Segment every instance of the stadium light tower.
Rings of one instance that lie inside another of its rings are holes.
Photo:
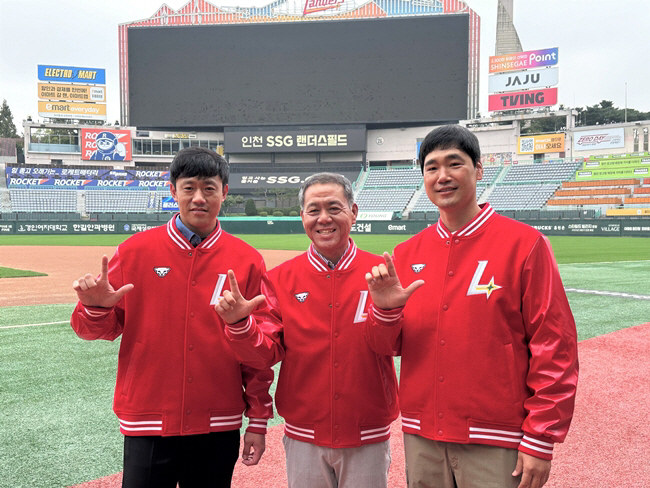
[[[514,0],[499,0],[497,8],[497,23],[496,38],[495,55],[515,53],[523,51],[519,37],[513,22],[513,6]]]

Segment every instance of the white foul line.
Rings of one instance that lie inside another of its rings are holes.
[[[6,326],[0,326],[0,330],[1,329],[20,328],[36,326],[43,326],[47,325],[64,324],[69,323],[69,319],[68,321],[62,321],[45,323],[33,324],[16,325]]]
[[[617,297],[630,298],[642,300],[650,300],[650,296],[646,295],[631,294],[619,292],[615,292],[592,290],[587,290],[572,288],[565,288],[565,292],[573,292],[578,293],[598,295],[611,296]]]

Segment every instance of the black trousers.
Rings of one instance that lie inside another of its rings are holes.
[[[180,488],[229,488],[235,464],[239,456],[240,434],[238,429],[233,431],[217,432],[201,435],[164,437],[158,436],[125,436],[124,445],[124,457],[123,488],[176,488],[178,482]]]

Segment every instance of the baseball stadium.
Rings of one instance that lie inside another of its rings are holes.
[[[167,223],[180,209],[170,194],[169,167],[176,153],[188,147],[210,148],[226,158],[230,171],[229,190],[219,217],[221,227],[261,252],[268,270],[305,251],[311,245],[301,222],[298,190],[307,177],[318,172],[338,172],[352,182],[359,215],[350,233],[359,249],[381,255],[438,221],[440,213],[427,196],[417,157],[425,136],[438,125],[458,124],[470,129],[480,141],[483,176],[475,188],[478,203],[489,203],[496,212],[534,227],[549,238],[577,327],[580,375],[574,416],[566,442],[556,445],[548,487],[650,487],[650,473],[647,418],[650,414],[650,183],[649,121],[581,126],[574,109],[554,109],[560,56],[556,47],[525,51],[515,42],[496,54],[488,80],[479,80],[480,17],[462,0],[307,0],[303,5],[279,0],[262,7],[218,7],[204,0],[191,0],[177,10],[163,4],[151,17],[118,25],[120,120],[111,125],[101,114],[105,87],[104,69],[39,65],[39,114],[46,122],[24,121],[24,156],[0,141],[0,389],[0,487],[121,487],[123,436],[112,408],[120,340],[86,342],[75,335],[69,321],[78,298],[71,283],[86,273],[99,273],[102,255],[112,256],[117,246],[135,234]],[[236,465],[233,487],[287,487],[283,439],[284,419],[277,415],[269,423],[265,453],[258,466]],[[392,424],[389,487],[405,486],[403,443],[400,418]],[[528,133],[531,120],[560,117],[564,126],[553,133]],[[490,84],[490,117],[479,114],[479,82]],[[499,1],[500,15],[507,16],[513,2]],[[524,80],[539,84],[514,90],[510,85]],[[514,68],[517,59],[534,60],[536,64]],[[400,357],[394,361],[399,377]]]

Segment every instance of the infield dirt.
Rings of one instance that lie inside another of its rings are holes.
[[[112,256],[115,250],[114,246],[103,247],[99,246],[0,246],[0,266],[42,272],[48,275],[39,277],[9,278],[0,279],[0,307],[68,303],[76,303],[77,297],[71,286],[74,280],[88,273],[99,274],[102,255]],[[301,253],[301,251],[260,250],[268,270]]]

